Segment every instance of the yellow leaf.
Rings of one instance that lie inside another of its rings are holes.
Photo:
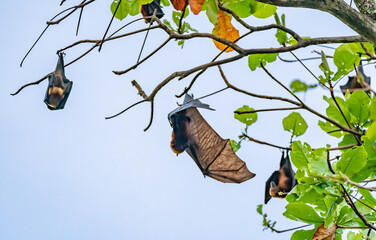
[[[224,12],[220,10],[218,14],[217,21],[217,22],[212,32],[212,34],[233,42],[239,38],[239,31],[231,24],[231,20],[229,16]],[[217,48],[222,51],[228,46],[214,40],[213,41]],[[234,50],[232,48],[228,48],[225,52],[230,52]]]

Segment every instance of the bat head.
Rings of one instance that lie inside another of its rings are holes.
[[[191,120],[187,115],[186,117],[186,112],[185,110],[183,111],[173,115],[171,118],[171,122],[173,129],[172,136],[171,145],[170,145],[173,151],[177,154],[182,153],[187,147],[189,130],[189,124]]]
[[[271,183],[270,181],[270,184],[269,193],[271,197],[276,197],[278,196],[279,188],[273,180]]]
[[[146,17],[151,17],[154,13],[155,10],[157,10],[156,15],[156,17],[160,19],[161,18],[165,15],[164,14],[160,6],[160,0],[154,0],[154,1],[148,4],[142,5],[141,8],[141,12],[144,18],[146,23],[150,23],[151,19]]]
[[[65,78],[63,55],[64,57],[64,53],[59,53],[59,59],[55,71],[49,75],[48,80],[49,80],[48,87],[46,92],[44,101],[50,110],[54,110],[63,109],[72,87],[72,82]]]

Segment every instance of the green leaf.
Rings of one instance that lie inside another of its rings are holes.
[[[122,0],[120,3],[120,4],[117,11],[116,10],[115,18],[120,19],[118,20],[123,20],[129,14],[131,6],[130,5],[128,1],[124,0]],[[111,5],[111,11],[113,15],[119,3],[119,0],[114,0]]]
[[[370,110],[370,120],[371,120],[375,121],[376,119],[376,95],[372,98],[371,103],[369,108]]]
[[[131,0],[132,3],[131,4],[129,13],[131,16],[135,16],[139,14],[140,12],[141,5],[140,4],[138,0]]]
[[[273,16],[277,9],[277,7],[276,6],[263,3],[257,2],[257,5],[255,10],[253,14],[254,17],[259,18],[265,19],[266,18]]]
[[[313,230],[299,230],[294,232],[291,237],[291,240],[312,240],[313,234],[315,231],[315,229],[311,229]]]
[[[318,125],[324,132],[325,132],[331,136],[339,138],[340,137],[343,135],[342,131],[336,126],[333,124],[329,122],[322,122],[320,119]]]
[[[355,147],[344,152],[340,160],[336,165],[337,170],[343,173],[349,177],[350,179],[354,179],[354,175],[358,172],[366,165],[367,161],[367,154],[363,146],[359,146],[361,147]]]
[[[160,1],[161,5],[168,7],[166,6],[170,6],[170,4],[169,0],[162,0]]]
[[[370,127],[367,130],[365,136],[368,140],[372,141],[376,141],[376,122],[375,122],[373,123],[372,123]]]
[[[298,112],[292,112],[292,113],[283,119],[283,124],[284,130],[291,132],[293,136],[299,136],[303,135],[308,127],[307,123],[305,121]]]
[[[287,33],[279,29],[277,29],[277,32],[275,36],[276,37],[278,42],[282,45],[286,43],[288,40]],[[286,15],[282,14],[282,23],[277,13],[275,13],[274,16],[277,25],[285,26],[284,20]]]
[[[311,157],[312,159],[312,151],[310,146],[306,143],[303,146],[302,143],[299,141],[294,141],[292,144],[291,159],[292,163],[300,170],[307,170],[308,168],[308,164],[310,160]]]
[[[327,160],[327,152],[325,148],[318,148],[313,151],[312,159],[311,157],[308,166],[309,172],[312,174],[331,174],[331,173],[328,167]]]
[[[372,206],[372,207],[376,206],[376,200],[372,195],[369,190],[358,188],[358,192],[366,199],[364,200],[367,200],[368,205]]]
[[[267,63],[275,62],[278,55],[278,53],[274,53],[272,54],[255,54],[249,55],[248,60],[248,64],[249,66],[252,71],[256,70],[257,67],[261,67],[261,63],[262,63],[264,67]]]
[[[230,142],[233,150],[235,151],[233,152],[237,152],[241,147],[241,142],[240,141],[238,142],[234,141],[236,140],[231,140]]]
[[[347,236],[347,240],[363,240],[364,238],[363,239],[363,234],[361,233],[356,233],[349,231],[351,232],[348,232]]]
[[[338,108],[336,104],[332,98],[327,98],[329,97],[324,96],[324,100],[328,102],[329,104],[328,108],[326,110],[326,115],[330,118],[331,118],[335,120],[339,123],[344,126],[347,126],[347,123],[345,119],[346,117],[347,121],[350,121],[351,117],[351,115],[348,109],[347,103],[346,103],[344,99],[339,97],[335,97],[336,100],[338,104],[344,115],[344,117],[341,112]]]
[[[345,74],[359,64],[360,58],[357,52],[363,51],[362,50],[362,49],[358,43],[344,43],[339,46],[335,51],[333,57],[334,64],[337,66],[338,72],[338,73],[343,74]]]
[[[234,118],[238,120],[243,123],[244,123],[248,126],[249,126],[255,122],[257,121],[257,113],[251,113],[241,114],[235,113],[234,116]],[[247,111],[252,111],[255,109],[248,107],[250,106],[244,105],[243,106],[243,107],[237,109],[236,111],[242,112]]]
[[[290,89],[291,89],[293,93],[300,92],[304,92],[308,90],[309,89],[317,87],[317,84],[309,85],[307,85],[307,84],[303,82],[298,79],[295,79],[290,85]]]
[[[244,18],[248,17],[253,14],[254,8],[253,10],[249,0],[230,0],[232,1],[227,1],[224,3],[224,7],[228,8],[235,12],[240,18]]]
[[[355,124],[362,125],[367,122],[370,115],[369,105],[370,101],[370,99],[368,95],[363,91],[354,91],[350,96],[348,100],[346,101],[351,114],[356,117],[355,118]]]
[[[324,223],[324,219],[318,215],[314,209],[312,207],[300,202],[291,202],[293,203],[289,203],[286,207],[286,211],[282,214],[286,217],[296,221],[300,221],[305,222],[311,224],[320,224]]]
[[[259,205],[257,205],[257,209],[256,209],[259,214],[262,215],[263,214],[262,209],[263,205],[261,204]]]
[[[339,147],[342,146],[354,144],[357,144],[357,142],[353,134],[345,134],[341,142],[339,143],[338,144]]]
[[[203,5],[202,7],[202,11],[206,11],[206,14],[210,22],[214,25],[217,23],[217,20],[219,9],[216,3],[216,0],[206,0]]]
[[[333,73],[334,72],[330,71],[329,65],[327,61],[325,53],[322,50],[321,52],[321,57],[322,61],[320,65],[319,66],[319,67],[322,71],[324,74],[325,78],[326,82],[330,81],[331,80],[331,76]]]

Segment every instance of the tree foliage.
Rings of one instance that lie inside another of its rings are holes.
[[[345,238],[343,229],[351,229],[347,233],[347,239],[375,239],[376,203],[373,193],[376,189],[368,184],[376,179],[376,97],[358,67],[354,80],[365,89],[354,91],[349,88],[345,94],[335,96],[334,89],[339,80],[350,74],[358,64],[374,64],[375,52],[372,24],[366,10],[359,12],[341,0],[327,2],[323,7],[321,1],[287,0],[267,0],[263,1],[249,0],[171,0],[172,5],[166,0],[161,1],[162,9],[175,8],[171,16],[161,21],[154,15],[148,16],[155,24],[140,32],[150,31],[159,28],[165,31],[168,38],[158,49],[127,70],[113,72],[117,74],[124,74],[140,65],[171,40],[176,40],[182,47],[185,41],[195,38],[210,38],[220,52],[211,62],[183,71],[173,73],[165,79],[147,96],[137,82],[133,82],[143,99],[130,107],[146,102],[151,102],[151,119],[147,129],[151,126],[153,116],[154,98],[162,88],[175,78],[184,78],[194,73],[198,73],[180,96],[189,91],[195,81],[207,68],[218,67],[227,89],[232,89],[240,93],[253,97],[281,101],[293,106],[289,108],[275,108],[256,110],[250,106],[244,105],[235,110],[234,117],[245,125],[237,141],[232,139],[231,143],[235,151],[242,147],[242,142],[246,140],[254,140],[247,132],[257,120],[257,111],[287,111],[298,110],[286,115],[282,122],[284,130],[291,134],[291,142],[281,148],[291,150],[291,160],[296,169],[297,186],[286,196],[287,204],[283,216],[297,222],[306,222],[305,229],[292,228],[293,232],[291,239],[340,239]],[[360,34],[355,36],[312,38],[308,36],[302,37],[286,25],[288,16],[278,14],[277,6],[300,7],[307,7],[329,12]],[[288,88],[267,71],[268,64],[276,64],[280,53],[289,52],[304,66],[303,60],[296,57],[292,51],[308,46],[314,46],[319,44],[332,44],[335,50],[332,56],[324,51],[318,52],[316,58],[320,63],[315,70],[322,72],[319,76],[315,76],[317,83],[310,85],[298,79],[294,80]],[[227,63],[236,61],[247,56],[250,71],[263,70],[280,86],[281,90],[290,92],[291,98],[255,94],[236,87],[228,81],[220,66]],[[299,112],[306,110],[318,118],[318,126],[326,133],[328,138],[337,138],[337,146],[330,146],[324,143],[320,148],[313,149],[308,142],[303,142],[297,139],[307,131],[308,125]],[[141,6],[152,3],[152,0],[114,0],[109,7],[117,20],[127,21],[128,17],[140,15]],[[263,32],[268,30],[275,30],[275,41],[279,47],[245,49],[238,44],[238,40],[256,32]],[[324,89],[321,99],[316,99],[328,105],[325,114],[321,114],[306,104],[296,93],[305,92],[319,86]],[[208,20],[213,26],[212,33],[203,33],[191,27],[185,19],[189,13],[188,6],[193,14],[206,14]],[[66,51],[73,47],[88,42],[94,44],[91,50],[109,41],[139,32],[134,32],[124,36],[115,32],[108,36],[104,35],[102,40],[83,40],[59,50],[58,52]],[[274,18],[275,24],[260,26],[253,26],[248,23],[251,16],[261,19]],[[263,226],[277,232],[284,232],[275,229],[276,223],[267,219],[267,214],[263,213],[262,206],[258,206],[257,211],[263,218]],[[82,9],[96,0],[82,2],[70,11]],[[241,36],[233,24],[235,20],[247,33]],[[65,17],[48,21],[48,26],[59,23]],[[29,85],[38,84],[45,79],[48,75],[39,81],[22,86],[16,94]],[[345,11],[353,13],[352,19],[348,19]],[[231,57],[217,58],[231,52]],[[279,148],[273,144],[257,141],[257,142]],[[333,158],[332,151],[337,151],[339,155]],[[66,65],[73,63],[88,53],[86,53]],[[365,26],[358,26],[360,18]],[[329,98],[324,93],[330,93]],[[340,11],[343,6],[348,7]]]

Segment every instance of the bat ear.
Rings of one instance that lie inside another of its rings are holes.
[[[285,151],[282,151],[282,154],[280,162],[280,168],[282,168],[285,164]]]

